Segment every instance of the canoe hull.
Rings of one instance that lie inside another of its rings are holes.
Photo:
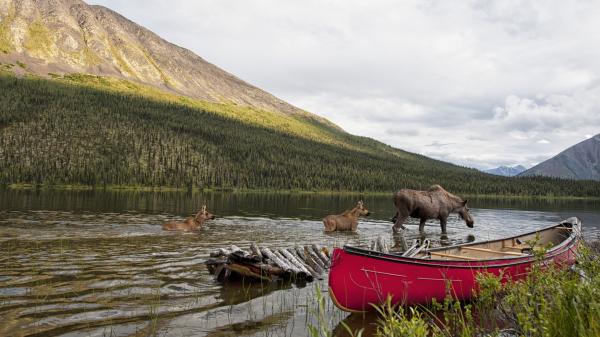
[[[351,312],[361,312],[373,310],[373,305],[382,304],[390,295],[394,304],[412,305],[429,303],[435,298],[439,303],[449,294],[459,300],[469,300],[476,289],[476,278],[479,273],[502,274],[504,282],[509,279],[518,280],[526,277],[536,259],[530,255],[521,257],[474,261],[429,260],[403,257],[349,247],[342,248],[338,248],[333,251],[329,276],[329,291],[334,302],[340,309]],[[548,252],[544,257],[544,264],[555,263],[561,266],[568,266],[574,264],[579,240],[577,236]]]

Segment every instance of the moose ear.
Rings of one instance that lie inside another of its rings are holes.
[[[462,204],[464,205],[462,206],[466,206],[467,204],[467,200],[464,200]]]
[[[204,206],[203,204],[202,209],[203,212],[206,211],[207,206],[205,204]]]

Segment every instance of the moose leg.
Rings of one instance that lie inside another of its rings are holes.
[[[335,221],[331,219],[325,218],[323,221],[326,233],[327,232],[332,232],[336,230],[336,226]]]
[[[420,221],[419,228],[419,232],[423,232],[425,227],[426,221],[428,219],[424,218],[421,218]]]
[[[441,228],[442,230],[442,234],[446,234],[447,232],[447,218],[441,218],[440,221]]]
[[[393,231],[397,233],[401,230],[405,229],[405,227],[403,225],[403,224],[408,217],[408,215],[404,215],[400,212],[398,212],[396,218],[395,224],[393,226]]]

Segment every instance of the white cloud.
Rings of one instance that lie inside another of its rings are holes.
[[[376,0],[298,1],[264,0],[174,0],[167,2],[155,0],[95,0],[91,3],[105,5],[156,32],[168,40],[188,48],[228,71],[302,108],[329,118],[350,132],[375,138],[397,147],[460,164],[485,168],[502,164],[508,165],[537,163],[600,131],[600,33],[600,3],[584,1],[443,1],[439,0],[409,1]]]

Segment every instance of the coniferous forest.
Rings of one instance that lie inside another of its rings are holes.
[[[454,192],[478,194],[600,197],[600,182],[562,180],[550,178],[509,178],[490,175],[398,150],[370,139],[350,135],[324,122],[301,116],[285,117],[330,137],[326,140],[300,132],[292,132],[232,117],[220,112],[218,107],[204,108],[169,100],[68,82],[35,78],[18,78],[4,74],[0,78],[0,186],[15,184],[113,186],[117,185],[157,187],[258,189],[338,191],[391,191],[401,188],[423,189],[437,183]]]

